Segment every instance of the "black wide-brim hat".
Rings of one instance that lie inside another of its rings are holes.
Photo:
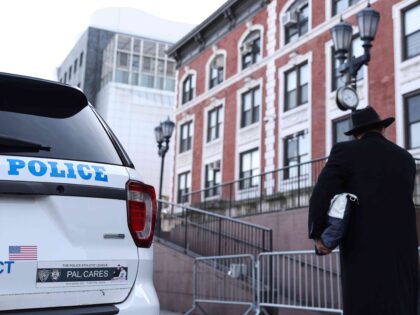
[[[355,111],[351,116],[353,127],[352,129],[344,133],[346,135],[351,135],[358,134],[371,129],[383,127],[385,128],[392,124],[395,120],[394,116],[382,120],[378,114],[370,105],[365,108],[360,110]]]

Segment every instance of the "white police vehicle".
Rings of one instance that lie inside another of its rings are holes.
[[[69,86],[32,78],[0,73],[0,314],[99,314],[159,314],[159,304],[152,281],[153,261],[152,243],[156,216],[156,198],[154,188],[142,183],[132,163],[113,133],[90,105],[82,92]]]

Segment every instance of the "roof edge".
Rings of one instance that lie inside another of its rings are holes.
[[[220,7],[201,23],[197,26],[194,28],[177,42],[168,50],[168,55],[172,57],[175,52],[192,38],[199,33],[212,22],[221,15],[224,11],[228,9],[235,4],[241,0],[229,0]]]

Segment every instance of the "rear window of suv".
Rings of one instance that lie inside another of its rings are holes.
[[[85,161],[109,164],[122,165],[122,161],[110,138],[90,106],[87,106],[71,116],[58,118],[39,115],[20,113],[0,110],[0,137],[16,139],[33,143],[39,144],[49,149],[35,150],[29,150],[26,153],[24,148],[13,148],[0,145],[0,154],[5,155],[11,155],[60,159],[70,160]]]

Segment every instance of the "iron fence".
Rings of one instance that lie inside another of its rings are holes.
[[[184,314],[191,314],[195,309],[199,309],[202,313],[207,314],[200,304],[205,303],[240,305],[247,307],[244,314],[248,314],[255,311],[256,300],[255,267],[254,256],[250,255],[229,255],[231,256],[211,257],[201,257],[195,259],[193,270],[193,307]]]
[[[157,232],[160,239],[176,245],[186,253],[195,254],[201,256],[215,256],[241,254],[251,254],[256,256],[261,252],[272,251],[272,230],[268,228],[235,219],[225,216],[194,208],[184,205],[175,204],[168,202],[159,201],[162,206],[162,215],[161,230]]]
[[[311,193],[320,173],[326,162],[326,158],[323,158],[296,165],[292,165],[278,170],[240,179],[235,181],[205,188],[201,190],[183,194],[180,200],[197,208],[219,213],[233,217],[237,217],[252,214],[304,207],[308,206]]]
[[[253,214],[305,207],[309,206],[309,200],[313,189],[317,181],[319,175],[325,165],[327,158],[323,158],[296,165],[291,166],[274,171],[265,173],[210,187],[197,191],[184,193],[181,197],[181,201],[194,207],[226,215],[232,217],[238,217]],[[420,159],[416,159],[416,180],[414,194],[414,202],[416,207],[420,207]]]

